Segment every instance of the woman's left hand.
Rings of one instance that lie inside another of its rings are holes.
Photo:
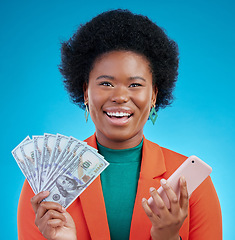
[[[153,199],[158,209],[158,214],[155,214],[151,209],[146,199],[142,199],[142,205],[146,214],[149,218],[152,223],[151,236],[153,240],[178,240],[180,239],[179,235],[179,231],[184,221],[188,214],[188,206],[189,202],[188,198],[187,185],[184,177],[180,177],[180,198],[179,201],[175,193],[164,179],[161,180],[161,184],[163,188],[166,193],[170,203],[170,209],[168,209],[162,199],[154,188],[150,188],[150,192]]]

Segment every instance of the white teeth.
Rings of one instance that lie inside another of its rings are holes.
[[[131,114],[123,112],[107,112],[107,115],[113,117],[113,116],[116,117],[129,117]]]

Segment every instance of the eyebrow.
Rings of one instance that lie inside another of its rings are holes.
[[[102,78],[109,79],[113,80],[115,78],[112,76],[106,75],[102,75],[98,77],[95,79],[97,80]]]
[[[114,80],[115,78],[113,76],[107,75],[102,75],[98,77],[95,79],[97,80],[102,78]],[[138,76],[133,76],[135,77],[129,77],[130,81],[131,80],[139,79],[142,80],[146,82],[146,79],[142,77]]]
[[[128,79],[133,80],[138,79],[142,80],[146,82],[146,79],[142,77],[138,76],[133,76],[135,77],[131,77]]]

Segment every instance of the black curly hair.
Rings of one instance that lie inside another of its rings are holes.
[[[67,41],[62,43],[61,52],[62,57],[59,69],[64,78],[65,87],[69,93],[73,102],[84,109],[84,99],[83,88],[84,82],[88,82],[90,72],[96,59],[104,53],[116,50],[123,50],[132,51],[146,57],[150,63],[153,77],[153,85],[156,85],[158,89],[158,94],[155,109],[163,108],[172,103],[173,97],[172,92],[175,86],[178,74],[178,67],[179,57],[177,44],[166,35],[163,29],[158,26],[146,17],[142,15],[134,14],[128,10],[118,9],[105,12],[100,14],[85,24],[80,26],[75,34]]]

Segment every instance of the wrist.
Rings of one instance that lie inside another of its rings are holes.
[[[178,234],[176,237],[170,239],[173,240],[181,240],[181,238]]]
[[[170,240],[182,240],[182,238],[178,235],[174,237],[169,239]]]
[[[151,240],[160,240],[164,239],[165,240],[165,239],[170,240],[182,240],[182,239],[179,235],[169,238],[164,238],[166,237],[162,238],[159,238],[158,234],[157,236],[154,236],[154,234],[151,234]]]

